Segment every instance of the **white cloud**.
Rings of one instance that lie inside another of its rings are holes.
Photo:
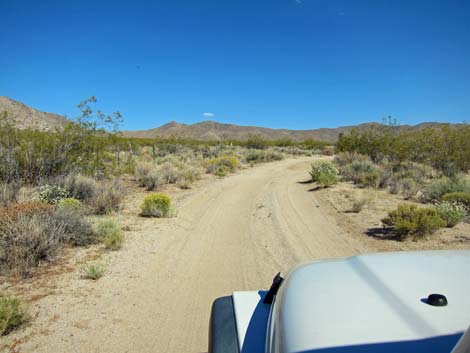
[[[203,116],[208,117],[214,117],[215,115],[215,114],[210,112],[206,112],[202,114]]]

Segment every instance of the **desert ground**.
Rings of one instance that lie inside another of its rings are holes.
[[[145,192],[135,187],[122,214],[117,215],[126,230],[126,243],[120,252],[108,252],[96,247],[78,251],[74,248],[53,263],[37,270],[38,275],[29,280],[4,282],[0,289],[13,288],[30,302],[31,317],[26,326],[4,338],[0,348],[3,352],[101,352],[105,353],[146,352],[207,352],[208,325],[212,300],[236,290],[255,290],[268,288],[274,275],[279,271],[284,274],[297,264],[317,259],[351,256],[358,253],[415,249],[470,248],[470,224],[461,224],[454,228],[441,230],[430,239],[419,242],[394,240],[374,229],[381,227],[380,218],[404,199],[381,191],[357,189],[345,182],[328,189],[317,189],[309,180],[308,169],[313,159],[330,157],[303,157],[255,166],[223,179],[202,180],[190,191],[169,190],[175,200],[178,215],[168,219],[146,219],[138,216],[138,206]],[[107,274],[96,282],[81,278],[79,264],[98,256],[107,266]],[[358,194],[369,198],[367,206],[359,213],[349,213],[351,198]]]

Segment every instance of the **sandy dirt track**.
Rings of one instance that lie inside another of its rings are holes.
[[[108,353],[141,352],[206,352],[209,316],[212,301],[217,297],[229,294],[235,290],[253,290],[268,288],[274,274],[280,271],[284,273],[298,263],[314,259],[347,256],[369,250],[346,235],[330,216],[307,183],[310,157],[278,162],[256,167],[196,189],[179,200],[177,218],[162,220],[142,220],[141,228],[134,229],[127,234],[129,240],[123,250],[109,255],[108,261],[109,273],[97,282],[85,281],[72,273],[57,294],[42,299],[39,303],[39,312],[47,310],[49,319],[38,316],[34,325],[41,326],[41,330],[35,329],[27,339],[17,344],[16,349],[21,352],[104,352]]]

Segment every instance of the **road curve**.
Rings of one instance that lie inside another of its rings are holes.
[[[302,182],[308,179],[308,170],[311,159],[301,158],[266,164],[239,173],[193,191],[178,203],[178,217],[166,220],[149,220],[142,229],[130,232],[128,243],[123,250],[112,254],[109,261],[110,272],[91,287],[76,278],[75,293],[65,287],[59,296],[51,296],[41,301],[42,308],[58,313],[55,320],[43,321],[44,331],[36,332],[16,347],[22,352],[140,352],[206,352],[210,307],[214,298],[229,294],[235,290],[254,290],[268,287],[274,274],[280,271],[284,273],[297,263],[315,259],[353,255],[359,252],[357,245],[336,225],[335,220],[328,215],[311,189],[313,185]]]

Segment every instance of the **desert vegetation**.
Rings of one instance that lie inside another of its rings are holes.
[[[409,202],[400,206],[395,210],[390,210],[388,216],[382,220],[384,226],[391,227],[400,240],[408,238],[418,239],[429,236],[441,227],[453,227],[459,223],[467,221],[469,216],[470,180],[468,173],[470,166],[470,126],[464,124],[458,127],[441,126],[412,131],[403,130],[394,125],[380,126],[361,132],[353,131],[340,137],[336,147],[337,153],[333,160],[343,181],[351,182],[358,188],[382,189],[400,196]],[[362,204],[355,200],[352,207],[352,212],[360,212]]]

